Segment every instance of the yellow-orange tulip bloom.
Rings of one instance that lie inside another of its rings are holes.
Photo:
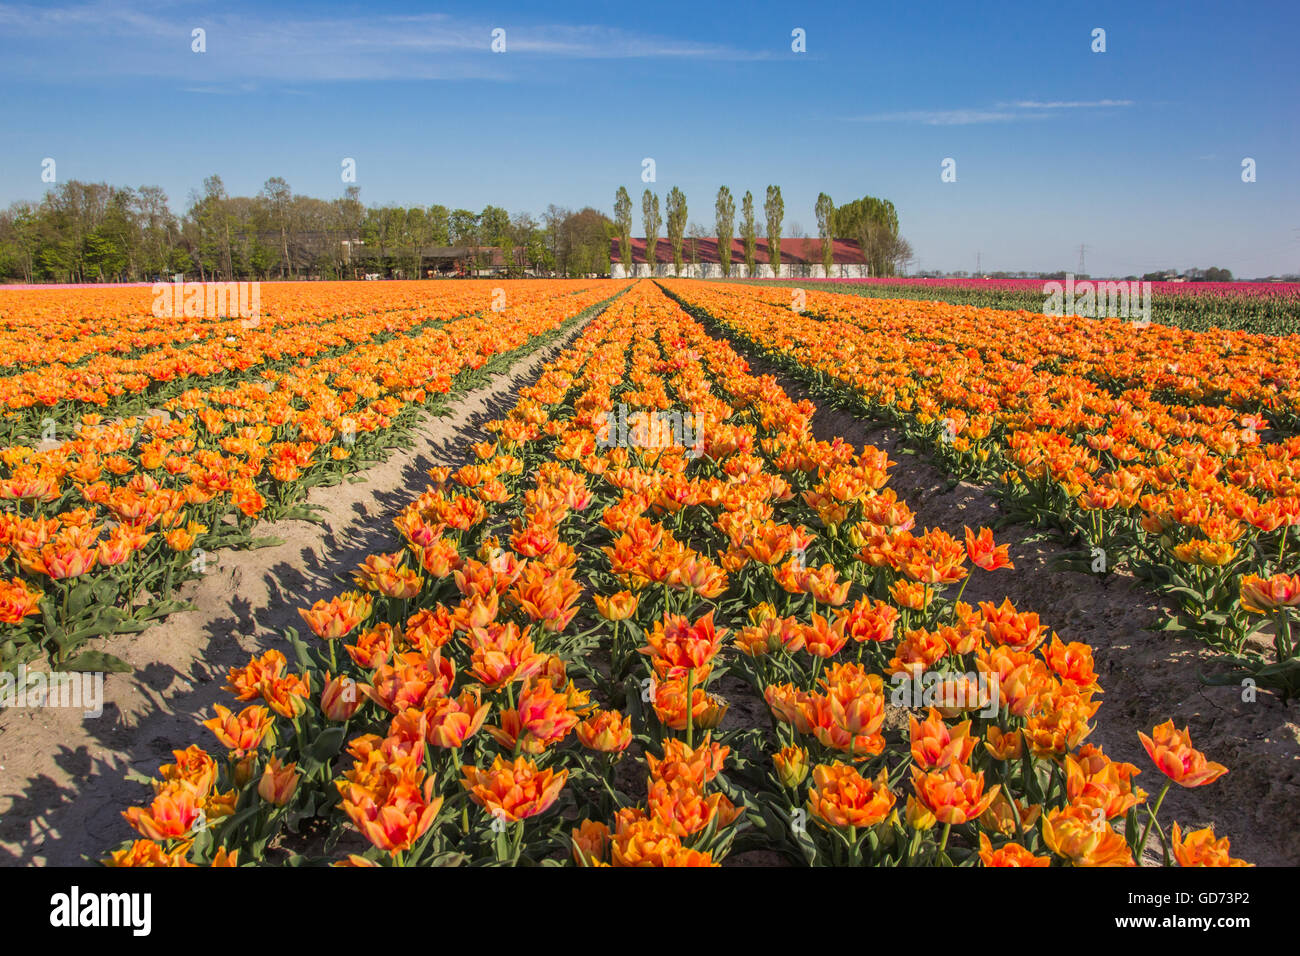
[[[773,762],[776,768],[778,778],[785,787],[792,789],[798,787],[809,774],[808,752],[803,748],[795,746],[787,746],[773,754]]]
[[[254,750],[258,748],[271,726],[272,719],[267,708],[263,706],[251,705],[236,715],[222,705],[215,705],[217,716],[203,723],[225,747],[242,755],[242,751]]]
[[[981,832],[979,856],[984,867],[1049,867],[1051,862],[1050,857],[1036,856],[1018,843],[1010,842],[994,850],[988,836]]]
[[[616,622],[630,618],[636,611],[640,600],[632,591],[623,590],[607,597],[597,594],[593,596],[598,612],[605,619]]]
[[[830,826],[840,828],[873,826],[884,820],[893,809],[897,797],[888,787],[888,771],[884,768],[874,780],[865,778],[854,768],[837,761],[830,765],[818,765],[813,770],[813,785],[808,794],[807,807],[812,815]]]
[[[1131,851],[1123,837],[1112,829],[1110,825],[1095,808],[1087,806],[1072,806],[1051,810],[1043,818],[1041,827],[1044,840],[1052,851],[1079,866],[1087,867],[1100,866],[1136,867]]]
[[[1187,833],[1184,837],[1177,822],[1173,825],[1171,842],[1173,854],[1181,867],[1241,867],[1254,865],[1243,860],[1232,858],[1229,853],[1229,839],[1225,837],[1216,839],[1213,826]]]
[[[300,776],[296,763],[282,764],[278,757],[272,756],[266,765],[258,786],[258,793],[263,800],[276,806],[285,806],[296,792]]]
[[[1281,608],[1300,606],[1300,574],[1292,575],[1278,573],[1266,579],[1252,574],[1244,575],[1240,583],[1240,598],[1242,606],[1249,612],[1261,614],[1271,613]]]
[[[576,733],[580,742],[589,749],[607,753],[620,753],[629,746],[633,738],[630,716],[624,717],[618,710],[598,710],[577,726]]]
[[[974,774],[967,765],[960,763],[950,763],[944,770],[928,773],[918,766],[912,767],[912,778],[917,797],[933,812],[939,821],[946,824],[960,825],[974,819],[986,810],[1001,789],[999,784],[985,792],[983,771]]]

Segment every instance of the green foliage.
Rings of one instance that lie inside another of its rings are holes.
[[[780,275],[782,225],[784,213],[784,203],[779,186],[768,185],[764,207],[766,219],[768,244],[770,261],[774,275]]]
[[[642,202],[643,220],[646,242],[646,257],[653,275],[655,270],[658,235],[662,221],[658,196],[647,189],[643,193]]]
[[[614,208],[620,246],[620,253],[626,276],[631,275],[632,267],[631,233],[632,229],[632,202],[626,187],[620,186],[617,192]]]
[[[735,219],[735,206],[734,199],[729,189],[724,185],[719,188],[715,203],[716,233],[718,244],[718,251],[723,277],[729,277],[731,268],[731,245],[734,237]]]
[[[672,251],[675,274],[680,275],[682,263],[682,244],[688,216],[686,199],[684,194],[678,187],[674,186],[668,195],[666,202],[667,226],[668,237]]]
[[[752,277],[755,271],[757,226],[755,219],[753,195],[747,190],[742,200],[742,219],[740,231],[743,242],[747,276]]]

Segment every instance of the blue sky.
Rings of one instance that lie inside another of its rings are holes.
[[[610,209],[619,184],[640,195],[642,158],[656,159],[656,192],[682,187],[694,221],[711,227],[714,194],[723,182],[737,195],[781,184],[788,223],[815,233],[814,200],[823,189],[839,203],[868,194],[892,199],[921,269],[989,270],[1076,268],[1082,243],[1089,273],[1121,275],[1167,267],[1224,266],[1240,278],[1300,271],[1300,59],[1293,50],[1300,15],[1295,4],[972,4],[747,4],[745,15],[719,4],[494,4],[346,3],[126,2],[0,4],[0,79],[6,98],[0,153],[0,204],[42,195],[41,160],[53,157],[59,178],[164,186],[178,211],[206,175],[219,172],[231,194],[254,194],[269,176],[283,175],[295,191],[328,198],[341,194],[340,160],[354,157],[363,201],[540,211],[549,203]],[[940,182],[941,161],[955,159],[957,182]],[[206,30],[206,53],[191,52],[192,29]],[[806,30],[807,53],[791,51],[794,28]],[[1240,179],[1244,157],[1256,160],[1256,182]],[[1106,52],[1092,53],[1092,30],[1105,29]],[[506,52],[490,51],[495,28],[505,29]]]

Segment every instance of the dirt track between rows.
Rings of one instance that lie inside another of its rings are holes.
[[[481,425],[513,407],[516,389],[536,379],[542,365],[576,337],[587,322],[582,322],[548,345],[518,358],[510,368],[452,402],[445,417],[425,415],[411,436],[415,445],[358,474],[362,481],[312,489],[306,501],[321,508],[319,524],[294,519],[259,524],[257,534],[284,539],[284,544],[253,551],[218,551],[205,577],[185,584],[176,595],[198,609],[173,615],[143,633],[104,640],[95,645],[135,666],[134,673],[105,675],[103,715],[85,719],[80,711],[45,708],[11,709],[0,714],[0,865],[82,865],[99,860],[118,843],[135,835],[120,814],[129,806],[148,799],[148,788],[125,778],[132,771],[150,776],[178,750],[194,743],[209,749],[213,741],[199,722],[211,716],[214,703],[230,704],[222,688],[228,668],[245,664],[250,655],[276,647],[293,659],[281,629],[303,626],[297,610],[351,586],[345,576],[375,550],[393,547],[392,519],[427,482],[426,470],[434,465],[462,465],[468,442],[482,440]]]

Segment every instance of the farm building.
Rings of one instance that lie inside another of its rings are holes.
[[[781,238],[780,270],[781,278],[825,278],[821,240],[816,238]],[[688,238],[683,239],[681,276],[710,278],[723,277],[717,238]],[[868,276],[867,264],[856,240],[834,239],[830,278],[862,278]],[[666,239],[660,237],[655,248],[654,276],[670,276],[674,274],[672,247]],[[639,278],[652,275],[644,237],[632,237],[632,273]],[[769,242],[764,236],[756,239],[755,272],[756,277],[773,278]],[[744,242],[737,238],[732,240],[730,259],[732,277],[743,276],[745,272]],[[623,264],[619,238],[611,240],[610,260],[613,278],[627,278],[627,273]]]

